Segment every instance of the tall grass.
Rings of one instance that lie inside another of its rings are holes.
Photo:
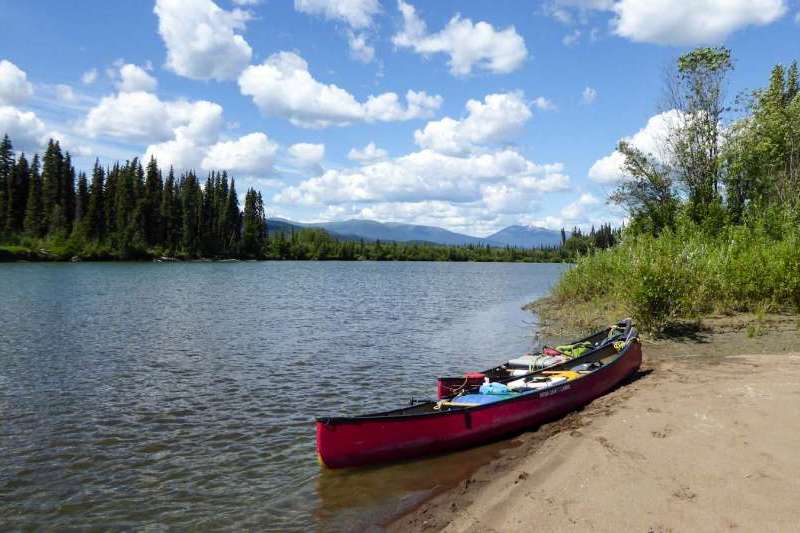
[[[617,247],[580,258],[574,268],[566,272],[554,290],[554,297],[564,305],[572,303],[600,302],[605,299],[613,299],[645,329],[657,333],[678,320],[695,318],[715,312],[800,310],[800,233],[795,228],[777,238],[762,226],[736,226],[723,228],[714,237],[689,225],[676,233],[666,233],[656,238],[644,235],[628,236]]]

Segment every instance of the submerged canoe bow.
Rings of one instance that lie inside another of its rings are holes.
[[[639,369],[642,359],[642,353],[636,330],[629,326],[624,340],[604,344],[587,354],[571,361],[571,365],[600,362],[600,366],[584,372],[558,371],[554,373],[570,376],[567,380],[555,380],[552,386],[527,390],[482,405],[466,402],[460,405],[451,401],[425,402],[408,407],[385,412],[348,417],[321,417],[316,419],[318,457],[327,468],[346,468],[414,458],[461,449],[485,443],[532,428],[563,415],[610,391]]]

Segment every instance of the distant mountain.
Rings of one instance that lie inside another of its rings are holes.
[[[368,240],[396,241],[400,242],[417,241],[448,245],[481,244],[487,244],[485,239],[457,233],[437,227],[389,222],[385,223],[368,220],[348,220],[345,221],[325,223],[318,225],[332,232],[342,235],[357,235]]]
[[[528,248],[546,246],[561,246],[561,236],[560,231],[558,231],[532,226],[512,225],[487,237],[488,240],[522,248]]]
[[[335,231],[327,227],[327,223],[305,223],[287,220],[280,218],[269,218],[267,221],[267,229],[268,233],[282,233],[286,234],[306,228],[323,228],[335,238],[341,240],[358,240],[362,239],[371,240],[357,234],[351,234]]]
[[[361,239],[369,241],[423,242],[446,245],[460,245],[471,244],[498,247],[512,246],[524,248],[559,245],[561,241],[560,232],[539,228],[520,226],[511,226],[487,238],[476,237],[450,231],[439,227],[389,222],[385,223],[376,221],[355,219],[342,221],[315,223],[301,223],[278,218],[268,219],[268,228],[270,232],[279,231],[284,233],[302,228],[323,228],[337,238],[346,240]]]

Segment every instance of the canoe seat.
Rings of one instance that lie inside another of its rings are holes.
[[[539,390],[565,383],[568,381],[568,377],[558,376],[552,376],[545,379],[527,380],[524,378],[510,382],[508,385],[509,389],[516,390]]]
[[[454,398],[448,403],[452,405],[472,406],[488,404],[507,399],[515,395],[512,394],[507,394],[503,395],[495,394],[467,394]]]
[[[562,377],[570,381],[579,378],[580,376],[579,372],[568,370],[563,371],[546,371],[541,373],[544,375],[550,377]]]
[[[506,363],[508,367],[515,368],[513,367],[520,368],[530,369],[528,368],[539,369],[544,368],[567,361],[567,357],[561,356],[533,355],[524,355],[510,360]]]
[[[601,361],[594,361],[596,362],[586,363],[580,364],[573,367],[570,370],[583,374],[592,372],[603,366]]]

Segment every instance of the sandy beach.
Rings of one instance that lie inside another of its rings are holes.
[[[735,322],[723,321],[712,331],[696,332],[684,338],[644,346],[645,362],[639,375],[626,385],[558,421],[517,437],[520,443],[455,487],[442,493],[391,524],[389,530],[466,532],[491,531],[645,531],[796,530],[800,513],[800,431],[800,353],[796,320],[779,320],[769,325],[771,334],[750,337]]]

